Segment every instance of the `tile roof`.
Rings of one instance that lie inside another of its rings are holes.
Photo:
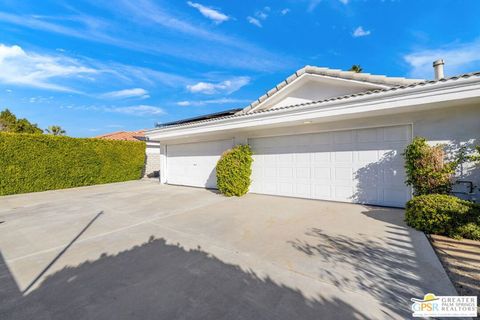
[[[388,77],[384,75],[374,75],[367,73],[359,73],[351,71],[345,71],[338,69],[333,69],[322,67],[310,66],[308,65],[300,69],[270,90],[248,106],[244,108],[242,112],[248,112],[269,98],[304,74],[308,74],[324,76],[348,80],[352,80],[391,87],[403,85],[407,85],[419,82],[426,81],[423,79],[413,79],[398,77]]]
[[[476,77],[480,78],[480,71],[478,72],[473,72],[450,77],[445,78],[438,80],[425,80],[404,85],[400,85],[384,89],[371,90],[353,94],[330,98],[322,100],[309,102],[262,110],[254,111],[247,113],[239,113],[232,115],[210,119],[186,123],[160,128],[149,130],[150,131],[180,127],[185,127],[197,124],[212,122],[228,119],[244,117],[255,114],[266,113],[280,110],[297,108],[305,106],[324,103],[333,101],[346,100],[357,97],[363,96],[374,95],[385,92],[400,91],[405,89],[438,84],[438,83],[451,82],[461,79]]]
[[[145,130],[141,130],[137,131],[123,131],[115,132],[97,136],[94,138],[102,139],[113,140],[117,140],[138,141],[144,141],[145,135]]]

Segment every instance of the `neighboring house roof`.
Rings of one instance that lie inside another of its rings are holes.
[[[279,107],[277,108],[263,109],[256,111],[251,110],[248,112],[240,112],[235,114],[209,119],[171,125],[172,126],[158,128],[150,130],[147,132],[158,131],[169,129],[173,129],[177,127],[185,127],[218,122],[226,119],[239,118],[244,118],[258,114],[290,109],[300,109],[304,107],[332,102],[341,101],[347,102],[362,97],[367,96],[374,97],[383,93],[387,93],[389,92],[401,94],[410,89],[415,89],[421,87],[434,87],[446,83],[454,83],[460,80],[466,79],[475,78],[475,81],[480,80],[480,72],[474,72],[446,78],[438,80],[425,80],[418,82],[413,81],[409,84],[399,85],[382,89],[370,90],[358,93],[309,102]]]
[[[145,139],[145,130],[141,130],[137,131],[123,131],[115,132],[97,136],[94,138],[102,139],[113,140],[117,140],[138,141],[144,141]]]
[[[355,81],[378,85],[384,88],[389,88],[404,85],[408,85],[424,81],[424,79],[411,79],[400,77],[388,77],[384,75],[373,75],[369,73],[359,73],[351,71],[345,71],[338,69],[333,69],[322,67],[311,66],[307,65],[297,71],[256,100],[242,110],[243,113],[247,113],[252,111],[265,101],[278,93],[282,89],[289,85],[298,79],[304,74],[321,76],[331,78],[335,78]]]

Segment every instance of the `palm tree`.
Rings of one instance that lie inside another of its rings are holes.
[[[54,125],[53,126],[49,126],[45,131],[46,131],[46,133],[56,136],[62,136],[66,134],[66,131],[61,128],[60,126]]]
[[[352,67],[348,70],[351,71],[358,73],[361,73],[363,70],[361,66],[362,65],[352,65]]]

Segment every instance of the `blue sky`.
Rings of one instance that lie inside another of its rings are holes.
[[[432,78],[432,61],[441,57],[446,59],[446,75],[480,70],[480,1],[472,0],[455,1],[295,0],[258,1],[183,0],[50,1],[0,0],[0,108],[9,108],[20,117],[25,117],[45,128],[49,125],[61,125],[71,136],[92,136],[114,131],[152,128],[155,122],[165,122],[247,105],[296,70],[307,64],[348,70],[352,64],[360,64],[367,73],[422,78]]]

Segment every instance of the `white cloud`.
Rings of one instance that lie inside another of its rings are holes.
[[[170,87],[183,87],[192,80],[189,78],[179,75],[152,69],[116,63],[109,63],[107,64],[95,62],[94,64],[96,68],[103,70],[104,73],[110,74],[126,83],[134,85],[140,82],[153,86],[161,84]]]
[[[362,37],[367,36],[371,34],[371,31],[367,30],[364,30],[362,26],[360,26],[356,28],[353,33],[353,37]]]
[[[261,22],[257,19],[253,17],[249,16],[246,18],[249,23],[256,26],[261,28],[262,26]]]
[[[25,86],[57,91],[80,93],[75,87],[83,81],[90,83],[96,81],[100,84],[117,84],[132,86],[141,83],[152,86],[160,84],[171,87],[183,87],[193,80],[183,76],[146,68],[110,62],[106,63],[83,57],[74,59],[63,54],[40,54],[35,52],[23,50],[19,45],[8,46],[0,43],[0,83]],[[135,88],[105,93],[103,97],[108,98],[125,98],[129,97],[148,98],[148,92],[141,88]]]
[[[4,23],[30,29],[36,32],[40,30],[77,38],[92,42],[96,42],[140,52],[160,54],[216,66],[238,67],[258,71],[285,69],[291,68],[298,63],[293,57],[279,54],[269,51],[242,37],[234,36],[204,27],[180,17],[176,13],[170,12],[166,6],[162,6],[151,0],[139,1],[105,1],[96,3],[103,8],[123,18],[121,20],[93,17],[87,13],[74,10],[66,16],[55,16],[51,17],[28,14],[13,14],[0,11],[0,21]],[[166,29],[171,31],[179,39],[174,44],[158,41],[158,34],[163,35]],[[134,24],[135,28],[125,30],[123,25],[117,21],[126,21]]]
[[[421,50],[404,55],[404,60],[409,64],[411,69],[409,73],[410,77],[432,78],[434,73],[432,63],[436,60],[441,58],[445,60],[445,72],[447,76],[469,72],[480,69],[480,39],[469,43],[450,45],[442,48]]]
[[[345,5],[349,3],[349,0],[339,0],[342,4],[346,4]]]
[[[289,8],[285,8],[280,11],[282,15],[284,15],[288,14],[291,10]]]
[[[154,115],[163,115],[167,113],[162,109],[163,108],[147,105],[137,105],[137,106],[115,107],[110,108],[106,108],[105,111],[119,113],[129,115],[141,116]]]
[[[242,99],[221,98],[220,99],[200,100],[192,100],[194,101],[186,100],[177,102],[177,105],[182,106],[201,106],[213,104],[226,104],[241,103],[245,103],[250,102],[250,100]]]
[[[230,17],[219,11],[209,7],[207,7],[201,4],[188,1],[187,4],[192,7],[196,9],[205,17],[212,20],[213,21],[217,24],[227,21],[231,18]]]
[[[251,24],[261,28],[263,26],[261,22],[261,21],[265,21],[268,17],[271,10],[271,8],[267,6],[260,10],[255,12],[253,16],[247,16],[247,21]],[[290,10],[288,9],[284,9],[285,10]],[[283,12],[283,10],[282,9],[282,14]],[[287,11],[287,12],[285,14],[289,12]]]
[[[237,77],[229,80],[226,80],[219,83],[199,82],[193,85],[188,85],[187,88],[189,92],[195,93],[210,94],[221,93],[230,94],[238,90],[250,82],[250,77]]]
[[[310,0],[309,2],[307,11],[310,12],[314,11],[316,7],[320,4],[321,0]]]
[[[134,98],[145,99],[150,97],[147,90],[140,88],[134,88],[130,89],[126,89],[117,91],[108,92],[102,95],[103,98],[117,99]]]
[[[261,20],[266,20],[268,17],[271,10],[271,8],[267,6],[260,10],[255,12],[255,17],[256,17]]]
[[[28,100],[29,103],[47,104],[51,104],[54,100],[54,97],[52,96],[47,97],[39,96],[33,96],[35,97],[30,97]],[[22,100],[24,100],[23,98]]]
[[[65,79],[74,78],[81,78],[89,75],[98,73],[99,71],[83,65],[76,60],[62,56],[52,56],[26,52],[18,45],[8,46],[0,44],[0,83],[13,84],[59,91],[66,91],[75,92],[77,91],[63,84]]]

